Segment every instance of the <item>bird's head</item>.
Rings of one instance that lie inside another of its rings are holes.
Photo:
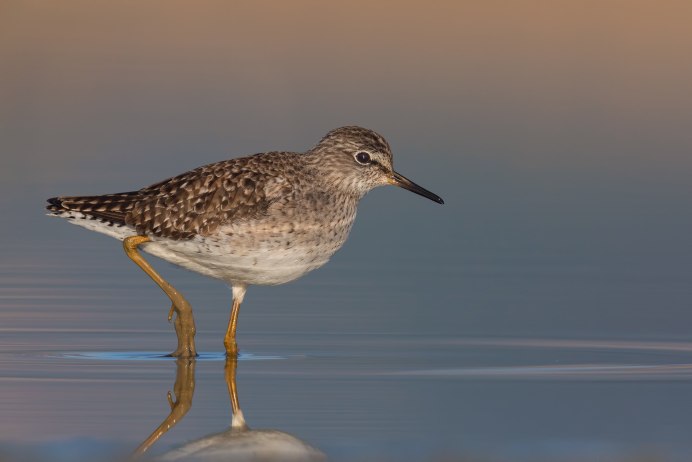
[[[390,146],[382,136],[371,130],[356,126],[348,126],[335,129],[326,134],[322,139],[309,153],[315,161],[319,174],[323,175],[326,182],[332,185],[362,196],[375,187],[387,185],[393,185],[401,187],[441,204],[445,203],[440,197],[416,184],[393,170],[393,159]]]

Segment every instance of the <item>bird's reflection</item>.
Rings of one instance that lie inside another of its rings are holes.
[[[174,461],[215,461],[219,460],[250,461],[321,461],[327,458],[322,452],[293,436],[277,430],[254,430],[249,428],[245,421],[239,402],[236,381],[237,358],[226,358],[224,372],[232,409],[232,420],[230,428],[218,433],[212,434],[190,442],[156,457],[155,460]],[[177,359],[176,364],[176,378],[174,386],[174,396],[168,391],[168,399],[171,410],[169,414],[163,421],[140,445],[134,452],[135,458],[141,456],[169,430],[179,422],[191,408],[195,386],[195,359]]]

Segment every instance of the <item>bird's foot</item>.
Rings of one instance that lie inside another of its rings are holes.
[[[195,358],[199,356],[193,343],[190,345],[180,346],[173,352],[166,356],[172,357],[179,358]]]
[[[229,358],[237,358],[238,356],[238,347],[236,341],[233,339],[230,340],[225,338],[224,343],[226,355]]]
[[[169,316],[169,320],[172,319],[174,311],[176,315],[174,324],[176,333],[178,340],[178,344],[177,349],[167,356],[181,358],[194,358],[198,356],[195,345],[194,338],[196,331],[194,320],[190,306],[180,307],[173,303]]]

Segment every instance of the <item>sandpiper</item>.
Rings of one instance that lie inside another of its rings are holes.
[[[59,216],[88,229],[106,234],[122,241],[126,254],[159,285],[173,303],[167,318],[172,321],[174,313],[178,347],[170,356],[192,357],[197,355],[194,342],[195,326],[191,306],[181,293],[160,276],[140,254],[138,249],[193,271],[225,281],[232,287],[233,298],[230,318],[224,341],[226,355],[237,357],[236,331],[239,309],[249,285],[275,285],[289,282],[325,264],[344,243],[354,222],[358,202],[370,189],[389,184],[399,186],[441,204],[443,199],[393,171],[391,149],[386,140],[374,131],[356,126],[336,128],[326,134],[315,147],[305,152],[267,152],[206,165],[136,191],[94,196],[65,196],[48,199],[50,215]]]

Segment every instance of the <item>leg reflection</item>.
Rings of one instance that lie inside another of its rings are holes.
[[[238,361],[236,357],[227,357],[224,367],[224,374],[233,413],[231,425],[220,432],[207,435],[159,455],[154,459],[158,461],[211,462],[234,460],[248,462],[253,461],[272,462],[300,462],[325,461],[325,454],[293,436],[282,431],[270,429],[251,429],[247,426],[239,403],[236,376]],[[135,451],[135,457],[143,454],[170,429],[184,417],[191,407],[195,384],[195,359],[178,359],[176,379],[174,390],[175,401],[169,392],[170,413],[159,426]]]
[[[192,399],[194,394],[195,384],[195,373],[196,359],[176,359],[176,378],[174,386],[174,396],[169,390],[167,397],[171,411],[163,421],[140,445],[134,452],[134,456],[139,456],[143,454],[162,436],[173,427],[185,416],[192,406]]]
[[[244,430],[248,428],[241,409],[239,403],[236,381],[237,357],[233,356],[227,356],[224,368],[225,377],[232,408],[232,421],[231,425],[232,429]]]

